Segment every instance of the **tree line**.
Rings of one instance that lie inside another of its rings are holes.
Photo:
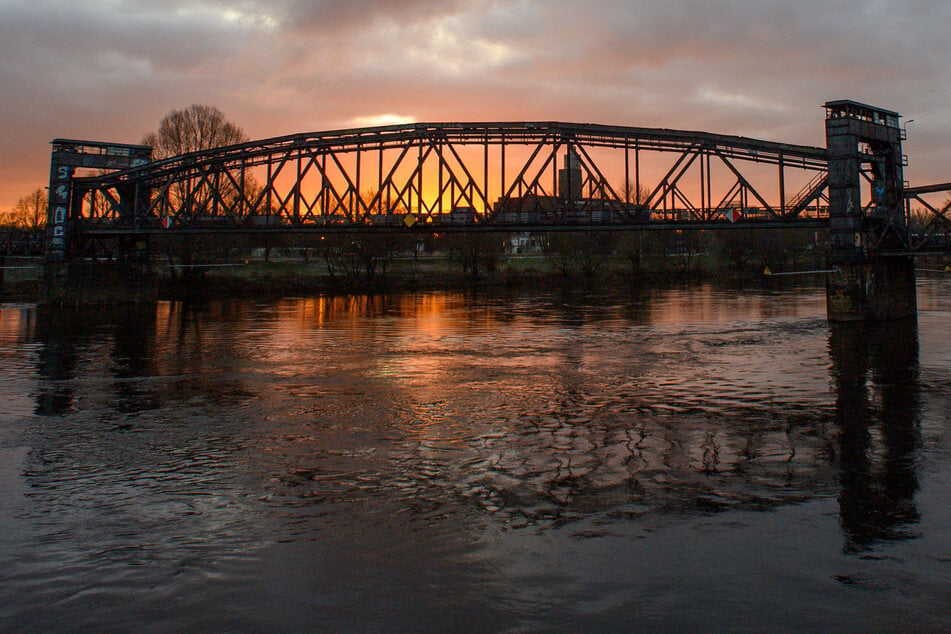
[[[45,228],[47,217],[47,195],[45,189],[39,188],[19,199],[12,209],[5,214],[0,221],[0,226],[30,231],[37,231]]]

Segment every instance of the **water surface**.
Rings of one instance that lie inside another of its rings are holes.
[[[951,442],[951,281],[922,279],[918,321],[830,328],[824,318],[824,292],[815,286],[734,289],[700,286],[652,290],[327,297],[265,301],[163,302],[134,308],[60,311],[6,303],[0,310],[0,629],[241,630],[413,630],[846,629],[951,628]]]

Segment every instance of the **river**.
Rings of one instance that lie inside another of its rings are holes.
[[[780,288],[727,288],[711,285],[612,291],[547,290],[156,303],[124,308],[52,310],[30,304],[0,304],[0,631],[222,631],[393,631],[868,630],[951,629],[951,279],[920,278],[918,322],[829,327],[821,287],[808,283]]]

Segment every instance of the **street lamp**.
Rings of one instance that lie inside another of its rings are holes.
[[[910,119],[906,121],[905,121],[903,125],[902,126],[902,136],[901,134],[902,140],[908,139],[907,138],[907,126],[915,121],[914,119]]]

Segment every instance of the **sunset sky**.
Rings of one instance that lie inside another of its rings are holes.
[[[9,210],[21,196],[48,183],[50,139],[58,137],[137,143],[170,110],[196,103],[215,105],[253,138],[401,121],[554,120],[697,130],[824,146],[823,102],[833,99],[854,99],[901,112],[908,125],[906,178],[916,185],[951,181],[951,3],[946,0],[746,0],[570,0],[281,0],[232,2],[205,0],[0,0],[0,211]]]

